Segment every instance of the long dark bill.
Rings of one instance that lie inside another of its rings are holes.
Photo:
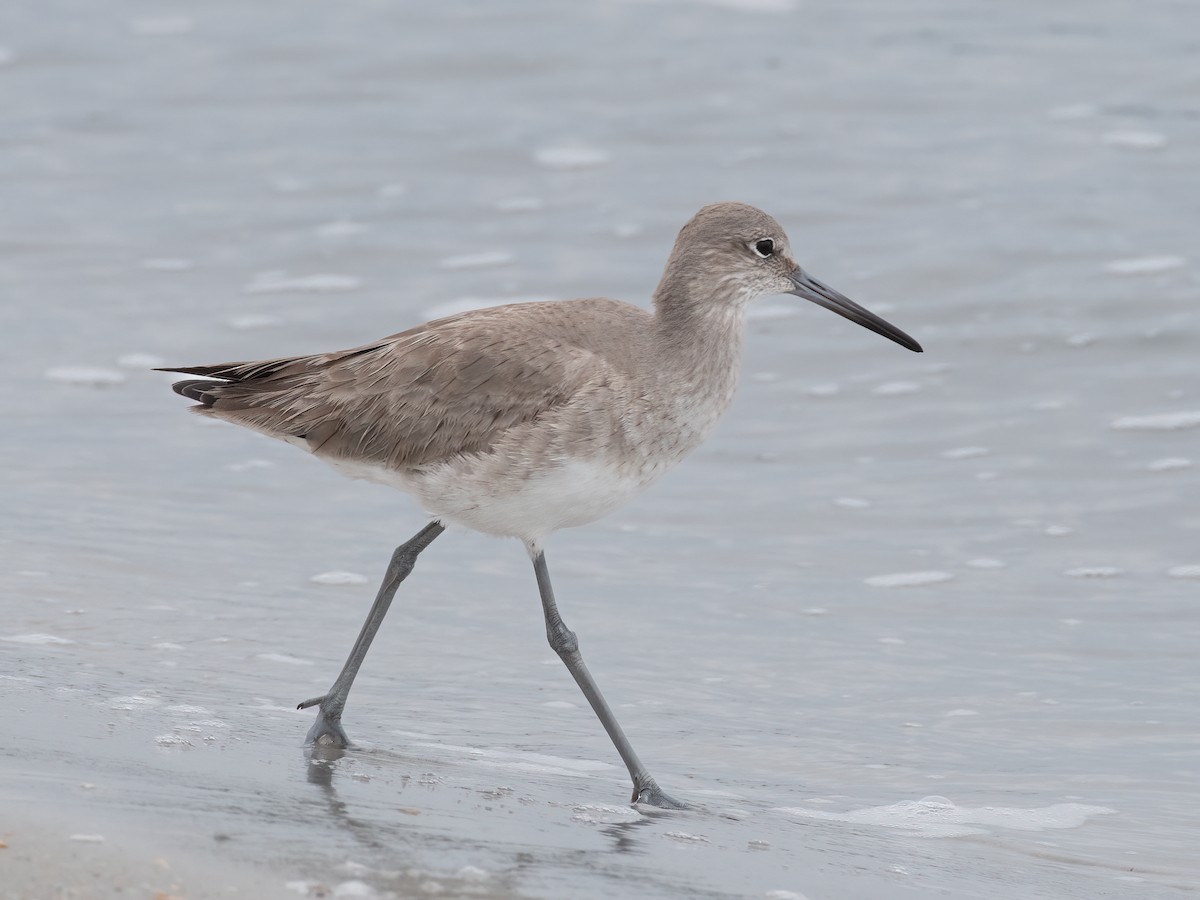
[[[797,268],[790,276],[795,287],[790,293],[813,302],[889,339],[915,352],[924,352],[919,343],[907,334],[848,298]]]

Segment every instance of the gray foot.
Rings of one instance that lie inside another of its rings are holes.
[[[685,804],[676,800],[662,790],[652,778],[646,777],[635,781],[631,805],[644,804],[667,810],[681,810],[690,808]]]
[[[327,697],[323,696],[310,699],[298,704],[298,709],[305,709],[314,706],[318,707],[317,716],[306,737],[305,743],[316,746],[343,749],[349,748],[352,744],[341,725],[341,709],[326,708]]]

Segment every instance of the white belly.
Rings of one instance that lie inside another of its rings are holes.
[[[388,485],[410,494],[434,517],[492,535],[516,537],[535,545],[555,530],[587,524],[606,515],[636,496],[701,442],[719,418],[731,398],[734,381],[731,377],[716,393],[685,391],[656,408],[620,395],[562,407],[553,418],[549,416],[510,429],[488,451],[452,457],[446,461],[400,471],[373,462],[325,459],[342,473]],[[614,416],[613,409],[627,408],[625,417]]]
[[[393,486],[412,495],[428,513],[445,522],[458,524],[487,534],[516,537],[537,544],[554,530],[586,524],[601,518],[630,500],[656,479],[667,466],[630,470],[593,459],[573,459],[527,477],[492,471],[490,466],[464,464],[437,466],[424,471],[404,473],[367,463],[333,460],[325,460],[343,474]]]

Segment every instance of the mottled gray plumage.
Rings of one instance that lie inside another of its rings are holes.
[[[170,369],[205,378],[176,383],[176,391],[200,402],[199,411],[296,443],[329,462],[352,461],[401,472],[437,464],[468,463],[472,456],[502,454],[520,479],[577,455],[656,474],[698,444],[727,407],[736,386],[744,307],[755,295],[792,290],[792,262],[783,231],[770,216],[744,204],[726,203],[706,207],[681,230],[655,296],[655,314],[608,298],[511,305],[472,311],[437,320],[358,348],[309,356]],[[765,237],[780,249],[767,260],[747,250]]]
[[[651,317],[643,310],[611,300],[583,300],[566,303],[528,303],[472,311],[434,321],[352,350],[258,362],[220,364],[172,370],[223,380],[181,382],[175,388],[203,404],[203,412],[279,437],[301,439],[317,457],[368,461],[399,469],[443,462],[457,456],[491,452],[503,434],[567,407],[590,387],[598,391],[630,370],[645,344]],[[613,322],[628,322],[631,328],[613,330]]]

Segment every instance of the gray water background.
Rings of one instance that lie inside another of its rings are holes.
[[[0,692],[0,829],[17,837],[28,822],[199,855],[214,878],[188,896],[225,895],[248,870],[241,896],[294,896],[319,884],[399,896],[637,897],[1006,898],[1191,897],[1200,885],[1199,552],[1200,370],[1196,234],[1200,221],[1200,7],[1190,2],[885,2],[289,3],[22,2],[0,6]],[[424,522],[403,495],[344,479],[290,447],[192,416],[148,365],[261,358],[353,346],[455,308],[506,300],[604,295],[646,303],[678,227],[703,203],[744,199],[779,218],[806,268],[916,336],[927,350],[918,357],[793,297],[763,300],[751,321],[740,397],[713,439],[635,504],[547,546],[564,615],[639,751],[665,787],[700,809],[662,818],[627,810],[626,773],[544,637],[532,575],[519,544],[454,532],[433,545],[403,589],[354,691],[345,725],[363,747],[335,761],[309,761],[300,743],[311,717],[290,707],[327,687],[351,644],[391,548]],[[942,573],[903,589],[865,579],[910,571]],[[338,586],[309,581],[330,570],[363,574],[369,583]]]

